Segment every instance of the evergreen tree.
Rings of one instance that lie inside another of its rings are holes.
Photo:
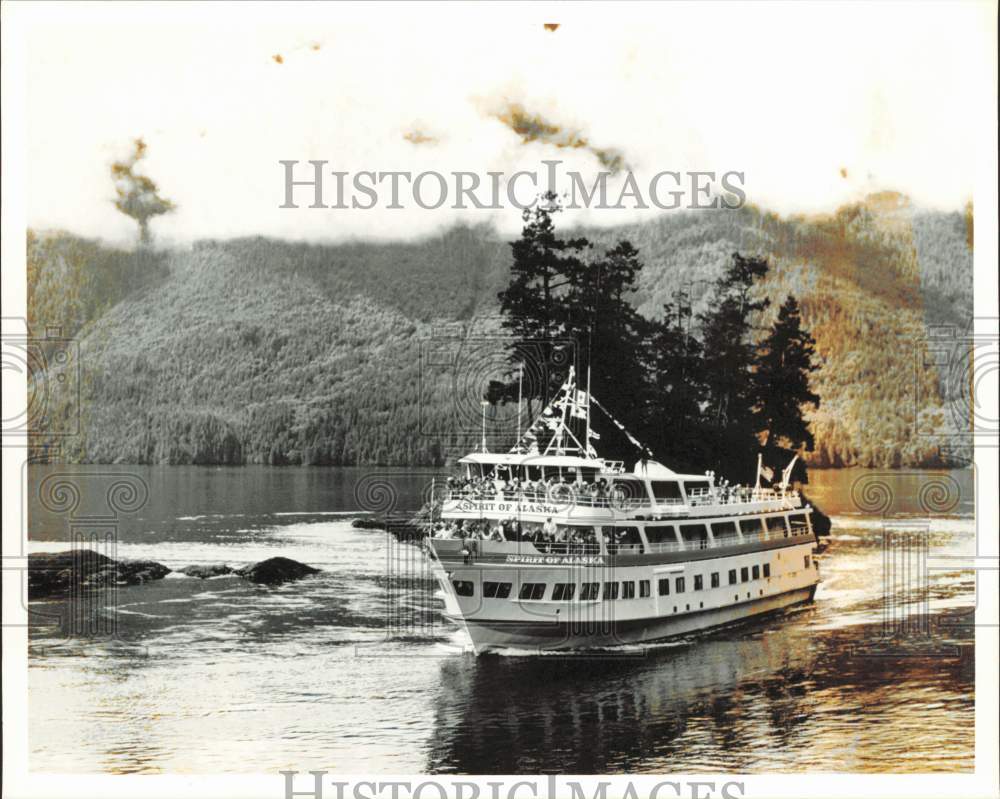
[[[757,403],[755,413],[757,428],[761,433],[765,463],[778,467],[788,461],[792,454],[803,448],[808,452],[814,449],[814,437],[802,413],[805,406],[819,407],[820,397],[810,389],[810,375],[820,367],[814,362],[815,340],[802,326],[799,305],[793,296],[789,295],[779,309],[778,316],[770,331],[759,346],[754,380]],[[797,477],[804,480],[804,469]]]
[[[589,375],[592,393],[611,414],[629,429],[638,431],[648,402],[648,386],[652,365],[649,354],[650,325],[639,313],[629,299],[642,266],[638,251],[624,239],[594,262],[577,271],[574,276],[573,287],[565,302],[567,318],[565,334],[577,342],[579,385],[585,386]],[[634,446],[608,426],[603,414],[592,413],[591,423],[603,437],[603,430],[609,433],[602,440],[602,450],[610,457],[636,457],[646,453],[636,453]]]
[[[757,448],[754,413],[756,400],[753,372],[755,353],[752,337],[754,317],[769,306],[768,299],[754,299],[753,287],[768,273],[767,260],[734,253],[729,267],[716,282],[708,310],[699,316],[703,331],[703,368],[707,391],[705,420],[707,428],[705,439],[711,467],[735,481],[748,481],[754,474]]]
[[[664,319],[655,328],[652,340],[654,387],[644,431],[655,452],[669,465],[682,469],[703,468],[704,455],[702,451],[704,422],[702,408],[706,399],[706,388],[702,358],[702,346],[692,332],[693,312],[690,296],[682,288],[674,293],[672,301],[664,305]]]
[[[552,217],[562,209],[554,192],[543,195],[534,207],[523,212],[522,217],[524,224],[521,237],[511,244],[513,258],[510,283],[498,296],[503,317],[503,327],[512,333],[515,339],[512,361],[520,361],[527,351],[540,360],[541,370],[549,379],[540,386],[526,386],[528,398],[536,396],[546,404],[565,377],[564,371],[552,367],[561,361],[560,341],[565,335],[569,311],[564,298],[584,267],[581,255],[590,245],[586,238],[562,239],[557,236]]]

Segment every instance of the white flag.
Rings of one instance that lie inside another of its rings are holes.
[[[762,466],[760,471],[762,476],[769,481],[773,481],[774,475],[774,470],[770,467],[766,466]]]
[[[587,418],[586,409],[582,407],[578,406],[574,406],[572,412],[572,416],[576,418],[585,419]]]
[[[600,440],[600,434],[594,430],[592,428],[589,433],[590,438],[593,440]]]
[[[576,403],[579,405],[585,405],[587,402],[587,395],[585,391],[576,391]]]

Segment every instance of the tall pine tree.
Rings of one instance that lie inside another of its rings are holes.
[[[519,362],[528,358],[536,360],[541,368],[536,371],[547,378],[539,385],[527,386],[528,398],[537,398],[546,404],[566,375],[557,365],[565,361],[560,340],[565,338],[568,317],[571,312],[565,300],[584,267],[582,255],[591,246],[586,238],[561,239],[556,233],[552,217],[561,210],[555,193],[546,193],[533,208],[527,209],[522,213],[523,227],[521,237],[511,243],[512,253],[511,279],[506,289],[498,294],[504,328],[514,335],[512,361]]]
[[[711,468],[735,481],[750,481],[754,475],[756,462],[755,411],[756,397],[753,370],[755,355],[753,339],[753,326],[757,315],[768,307],[769,300],[755,297],[754,287],[767,275],[768,265],[766,259],[747,257],[734,253],[727,269],[715,284],[708,310],[699,316],[703,331],[703,367],[707,390],[707,403],[704,410],[706,427],[705,440]]]
[[[784,466],[794,453],[802,449],[813,451],[814,437],[804,416],[805,406],[819,407],[820,397],[810,389],[809,375],[820,367],[815,363],[815,340],[802,326],[799,304],[790,294],[781,306],[776,320],[768,334],[759,346],[754,381],[757,402],[755,410],[756,426],[760,432],[764,462],[777,469]],[[804,481],[804,469],[796,477]]]
[[[664,320],[656,325],[652,338],[653,391],[644,428],[645,434],[657,455],[673,467],[681,469],[704,468],[704,422],[702,409],[706,401],[706,386],[702,361],[702,347],[693,330],[693,307],[688,293],[682,289],[674,293],[672,300],[664,306]]]

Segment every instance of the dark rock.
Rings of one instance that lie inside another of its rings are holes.
[[[123,583],[128,585],[139,584],[162,578],[172,571],[169,568],[157,562],[145,560],[124,560],[118,562],[117,567],[119,584]]]
[[[112,584],[123,584],[132,585],[160,579],[169,573],[170,569],[154,561],[117,561],[90,549],[77,549],[54,553],[34,553],[28,555],[28,598],[33,599],[69,593],[74,588],[96,588]]]
[[[274,585],[318,573],[320,570],[315,568],[284,557],[276,557],[236,570],[236,573],[252,582],[261,584]]]
[[[176,570],[180,573],[193,577],[204,579],[211,577],[226,575],[234,573],[234,569],[224,564],[208,564],[206,565],[192,565]]]
[[[357,518],[352,521],[352,527],[360,529],[385,529],[385,522],[379,519],[367,517],[365,518]]]

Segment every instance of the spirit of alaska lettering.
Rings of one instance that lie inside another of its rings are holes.
[[[521,564],[570,565],[604,565],[604,558],[600,556],[566,555],[531,555],[509,554],[506,559],[506,563]]]
[[[563,511],[564,507],[550,504],[526,502],[480,501],[464,499],[460,501],[457,510],[463,512],[488,513],[509,514],[513,515],[526,513],[554,515]]]

